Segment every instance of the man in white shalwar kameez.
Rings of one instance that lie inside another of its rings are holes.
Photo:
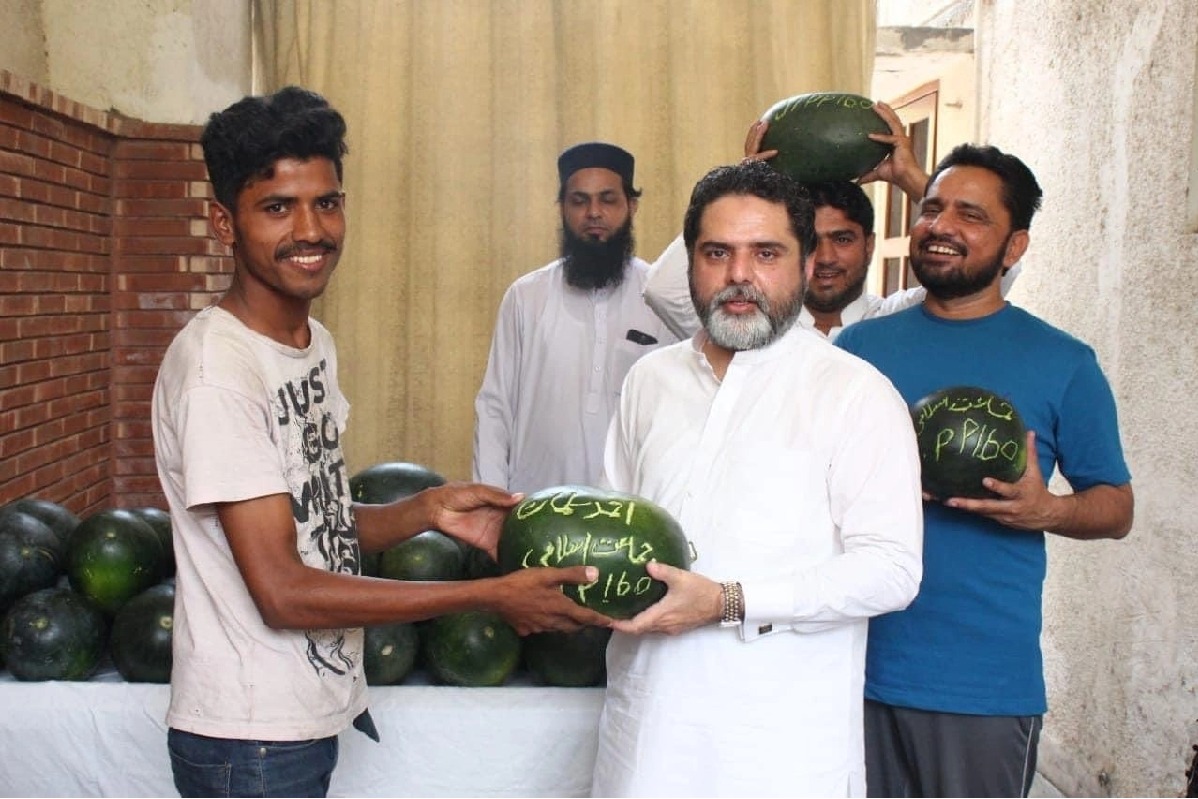
[[[713,169],[696,187],[685,220],[691,290],[704,327],[694,338],[649,354],[631,368],[607,439],[605,482],[661,504],[679,520],[698,554],[689,572],[654,563],[649,571],[670,587],[664,599],[632,620],[617,622],[608,652],[608,682],[593,784],[594,796],[865,795],[862,713],[865,650],[869,617],[908,606],[921,579],[922,511],[918,454],[906,404],[877,370],[794,323],[803,302],[803,265],[813,239],[813,210],[801,188],[763,163]]]

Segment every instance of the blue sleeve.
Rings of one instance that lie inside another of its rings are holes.
[[[1119,432],[1116,404],[1108,382],[1103,374],[1092,349],[1087,347],[1064,391],[1061,411],[1058,417],[1057,448],[1058,468],[1074,490],[1079,491],[1101,484],[1122,485],[1130,482],[1130,474],[1124,458]]]

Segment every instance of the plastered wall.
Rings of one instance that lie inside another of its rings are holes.
[[[250,0],[0,0],[0,29],[5,33],[0,48],[0,67],[84,105],[147,121],[173,123],[202,123],[213,109],[222,108],[249,92],[251,83]]]
[[[1045,189],[1044,209],[1031,226],[1032,243],[1011,299],[1093,345],[1114,389],[1136,497],[1136,522],[1130,537],[1120,542],[1075,542],[1052,537],[1045,597],[1044,641],[1050,705],[1041,752],[1041,772],[1068,795],[1178,796],[1191,744],[1198,740],[1198,556],[1198,417],[1189,410],[1198,389],[1198,237],[1185,221],[1192,145],[1195,57],[1198,46],[1198,4],[1190,0],[1143,0],[1133,3],[1086,0],[991,0],[978,5],[979,130],[981,138],[1025,158]]]

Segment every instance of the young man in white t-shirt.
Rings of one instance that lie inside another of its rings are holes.
[[[152,416],[158,473],[170,506],[178,565],[168,742],[176,786],[183,796],[325,796],[337,755],[337,734],[352,724],[372,735],[362,662],[362,626],[420,619],[470,609],[495,610],[522,633],[610,624],[606,617],[580,607],[563,595],[560,585],[595,580],[594,568],[530,569],[497,579],[434,583],[409,583],[360,577],[361,552],[381,550],[427,529],[437,529],[493,553],[505,514],[520,498],[490,486],[452,483],[389,505],[352,505],[340,442],[350,406],[339,389],[335,346],[327,329],[308,316],[311,301],[323,292],[338,262],[346,227],[341,179],[345,120],[317,94],[291,86],[269,96],[245,98],[210,118],[201,140],[215,195],[209,214],[215,238],[232,249],[235,267],[231,288],[216,305],[201,311],[178,335],[165,355],[154,390]]]

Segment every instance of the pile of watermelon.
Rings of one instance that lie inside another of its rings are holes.
[[[130,681],[169,682],[174,563],[169,514],[157,508],[106,509],[81,518],[63,506],[45,499],[25,498],[0,508],[0,661],[17,680],[87,680],[108,657],[121,675]]]
[[[107,657],[127,681],[167,683],[170,678],[175,568],[169,514],[154,508],[108,509],[80,519],[64,507],[42,499],[23,499],[0,508],[0,662],[19,680],[87,680]],[[368,576],[407,581],[484,580],[516,569],[540,565],[565,566],[587,563],[599,567],[600,579],[592,586],[566,591],[576,601],[616,618],[628,618],[662,597],[665,587],[647,576],[645,565],[650,558],[688,568],[690,551],[678,525],[662,509],[639,498],[577,486],[563,486],[530,495],[507,516],[496,562],[485,552],[435,530],[426,531],[362,562]],[[605,678],[605,655],[610,629],[589,627],[574,633],[546,633],[522,638],[498,614],[473,611],[446,615],[418,623],[366,627],[364,669],[370,685],[397,685],[421,671],[434,683],[457,686],[500,686],[524,672],[534,684],[567,687],[601,686]],[[445,478],[418,464],[387,461],[351,476],[349,489],[355,502],[381,505],[445,483]]]

